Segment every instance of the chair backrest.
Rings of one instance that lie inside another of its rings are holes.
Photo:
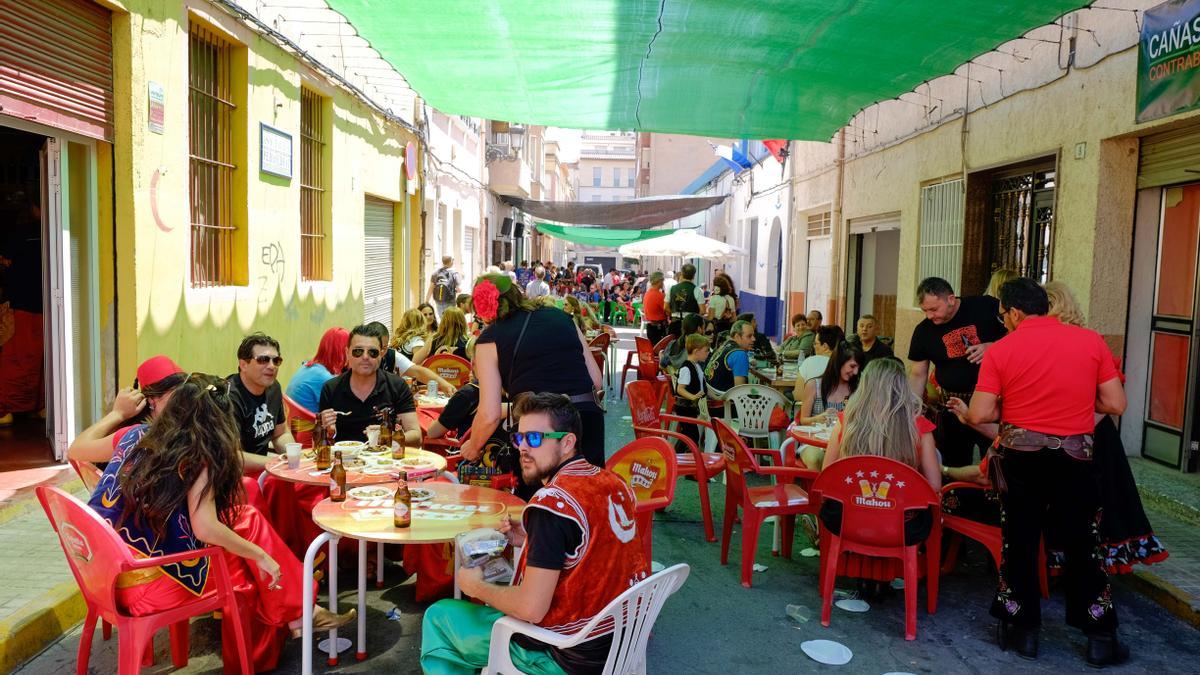
[[[859,455],[841,458],[820,472],[811,491],[813,500],[831,499],[840,502],[843,506],[841,533],[842,538],[873,546],[903,546],[905,511],[938,506],[939,496],[921,473],[904,463],[883,457]]]
[[[638,361],[638,365],[637,370],[639,379],[652,380],[656,378],[659,372],[659,366],[653,350],[653,346],[647,338],[640,336],[635,336],[635,342]]]
[[[603,673],[617,675],[624,675],[647,672],[643,664],[650,633],[667,599],[685,583],[691,569],[686,563],[679,563],[650,576],[628,589],[612,601],[577,633],[587,636],[597,626],[610,619],[613,623],[612,643]]]
[[[308,410],[284,393],[283,400],[286,408],[288,428],[295,442],[311,446],[312,432],[316,422],[316,413]]]
[[[426,358],[422,365],[458,388],[465,386],[471,380],[471,363],[465,359],[452,354],[436,354]]]
[[[653,347],[653,353],[656,361],[661,356],[662,352],[674,342],[677,336],[672,334],[664,337]]]
[[[724,397],[727,402],[732,402],[733,406],[726,405],[726,419],[732,415],[731,408],[735,407],[740,425],[739,433],[743,436],[753,438],[768,437],[772,410],[778,407],[786,412],[789,403],[782,393],[768,386],[752,384],[734,386],[726,391]]]
[[[610,345],[611,339],[611,335],[606,332],[602,331],[589,342],[589,347],[607,349]]]
[[[92,462],[69,459],[69,463],[79,476],[84,485],[90,493],[93,491],[104,473]]]
[[[648,380],[636,380],[627,385],[626,393],[634,426],[660,428],[661,389],[656,387],[654,383]]]
[[[36,488],[37,496],[53,528],[57,534],[67,560],[86,602],[93,607],[117,614],[115,592],[117,575],[133,560],[130,549],[100,516],[70,494],[51,486],[40,486]]]
[[[640,438],[628,443],[607,460],[606,468],[621,477],[632,488],[639,507],[649,504],[654,508],[663,508],[673,501],[677,475],[677,460],[673,447],[662,438]]]
[[[287,395],[283,393],[283,400],[286,407],[289,420],[296,419],[311,422],[316,422],[316,413],[305,408],[299,404]]]
[[[716,436],[718,448],[724,458],[726,468],[727,484],[739,490],[743,489],[745,482],[745,474],[758,472],[759,465],[741,437],[723,420],[714,418],[712,422]]]

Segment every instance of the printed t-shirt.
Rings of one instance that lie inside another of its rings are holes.
[[[998,317],[999,300],[988,296],[971,296],[959,298],[960,306],[953,319],[944,324],[936,325],[927,318],[914,328],[907,359],[914,362],[929,361],[935,365],[938,383],[948,391],[962,393],[972,392],[975,388],[980,366],[968,362],[966,346],[995,342],[1005,336],[1006,332]]]
[[[254,395],[245,387],[239,373],[234,373],[227,378],[231,385],[230,392],[240,433],[243,451],[259,455],[268,455],[276,426],[286,421],[282,397],[282,389],[278,382],[274,383],[260,395]]]
[[[338,416],[336,424],[336,439],[366,441],[365,430],[367,426],[378,423],[377,410],[386,407],[391,409],[393,415],[415,412],[416,408],[411,390],[400,376],[380,369],[376,371],[376,384],[365,400],[361,400],[351,391],[350,380],[352,373],[346,372],[326,382],[322,389],[319,406],[320,410],[330,409],[349,412],[350,414]]]
[[[984,358],[976,390],[1001,396],[1001,421],[1032,431],[1053,435],[1092,434],[1095,426],[1094,413],[1098,385],[1119,377],[1109,349],[1101,336],[1093,330],[1061,323],[1055,316],[1030,316],[1021,322],[1014,331],[988,349]]]

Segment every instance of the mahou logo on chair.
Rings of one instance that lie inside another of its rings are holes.
[[[885,474],[882,481],[873,482],[869,479],[880,477],[876,470],[868,473],[857,470],[855,477],[847,476],[844,480],[847,485],[852,485],[857,480],[861,493],[854,498],[855,504],[866,507],[891,509],[895,507],[895,502],[887,498],[893,486],[894,474]],[[905,481],[898,481],[894,485],[898,490],[905,487]]]

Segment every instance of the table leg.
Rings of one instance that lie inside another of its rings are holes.
[[[338,538],[332,538],[329,543],[328,564],[328,608],[332,614],[338,614]],[[332,666],[338,665],[338,653],[337,644],[338,640],[337,629],[329,631],[328,654],[327,665]]]
[[[384,546],[383,542],[377,542],[376,549],[377,560],[376,571],[376,588],[381,590],[384,586]]]
[[[356,660],[361,661],[366,660],[366,594],[367,572],[367,540],[359,540],[358,581],[358,627]]]
[[[461,562],[459,559],[459,550],[457,549],[456,540],[451,540],[450,545],[452,548],[452,558],[454,562],[454,567],[455,573],[453,576],[453,597],[456,599],[462,599],[462,593],[457,580],[457,569],[461,566]]]
[[[313,633],[312,625],[313,617],[313,608],[315,604],[314,591],[314,561],[317,553],[326,542],[332,540],[336,545],[336,538],[328,532],[323,532],[315,538],[308,548],[303,563],[304,580],[303,597],[302,630],[302,675],[311,675],[312,671]]]

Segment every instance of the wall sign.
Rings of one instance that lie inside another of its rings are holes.
[[[148,81],[148,127],[149,131],[160,135],[164,133],[165,106],[165,91],[162,85],[153,81]]]
[[[291,179],[293,170],[293,144],[291,135],[264,123],[260,123],[260,172]]]
[[[1195,109],[1200,106],[1200,0],[1171,0],[1145,11],[1139,44],[1136,114],[1136,121],[1140,123]]]

